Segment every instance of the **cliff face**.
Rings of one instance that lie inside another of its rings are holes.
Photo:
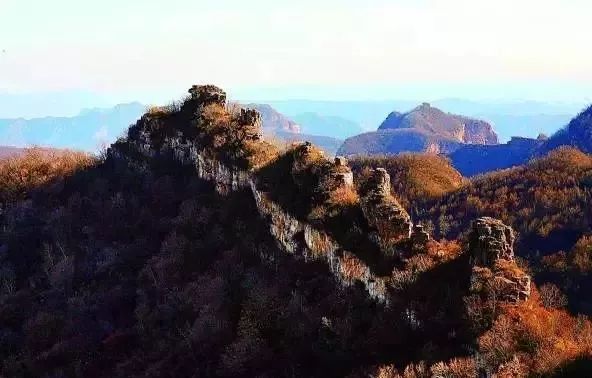
[[[194,166],[196,174],[202,179],[212,182],[219,193],[225,195],[237,191],[249,190],[262,217],[267,220],[271,234],[286,253],[306,261],[324,261],[340,283],[346,286],[359,282],[363,284],[370,297],[387,304],[392,300],[390,296],[395,291],[393,277],[380,272],[375,266],[408,258],[424,248],[431,238],[421,225],[414,226],[409,215],[391,194],[389,174],[382,168],[375,169],[371,178],[357,195],[354,186],[354,176],[345,159],[339,157],[332,161],[325,158],[323,153],[308,143],[297,145],[285,155],[289,164],[272,169],[285,171],[277,173],[291,179],[293,187],[301,193],[308,193],[310,200],[318,207],[329,206],[333,197],[351,193],[355,196],[350,206],[358,209],[363,217],[356,221],[346,218],[337,226],[342,229],[365,227],[360,235],[377,248],[380,254],[371,256],[369,260],[352,245],[346,242],[347,248],[342,242],[343,236],[323,219],[308,220],[290,212],[286,206],[275,199],[278,194],[268,191],[281,189],[268,186],[267,178],[258,172],[265,168],[252,165],[248,168],[242,168],[231,162],[223,162],[214,153],[181,130],[170,132],[156,144],[152,133],[156,130],[162,130],[164,126],[158,118],[144,117],[130,133],[135,136],[130,141],[138,151],[148,157],[170,151],[181,164]],[[212,104],[222,105],[226,95],[218,89],[209,87],[193,87],[189,92],[202,110]],[[240,117],[247,128],[260,123],[259,116],[242,108]],[[495,243],[487,239],[484,245],[471,245],[472,253],[490,253]],[[110,154],[117,154],[117,149],[111,149]],[[491,231],[493,236],[498,237],[498,232]],[[492,266],[488,260],[485,265]],[[272,160],[269,164],[277,164]]]

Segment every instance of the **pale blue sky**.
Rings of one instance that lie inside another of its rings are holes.
[[[238,97],[261,97],[274,98],[301,97],[418,98],[422,97],[515,98],[585,101],[592,96],[592,35],[589,26],[592,4],[589,0],[356,0],[300,0],[296,1],[266,0],[99,0],[0,0],[0,92],[20,92],[84,90],[122,97],[174,96],[192,83],[211,82],[229,89]]]

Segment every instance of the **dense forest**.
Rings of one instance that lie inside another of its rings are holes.
[[[588,237],[592,231],[592,209],[589,204],[592,200],[592,157],[573,148],[561,147],[544,157],[534,160],[526,165],[477,177],[459,189],[452,190],[438,197],[416,201],[413,209],[415,217],[422,222],[437,235],[448,238],[461,237],[474,217],[486,215],[496,217],[515,228],[518,234],[518,254],[529,262],[541,283],[549,281],[560,284],[569,295],[571,310],[592,314],[592,303],[586,294],[592,286],[585,263],[580,261],[580,267],[574,270],[571,255],[576,254],[577,245],[581,252],[587,248],[588,254],[580,253],[579,260],[592,258],[592,247]],[[564,269],[558,269],[557,262],[553,268],[544,262],[550,259],[553,254],[555,260],[565,255]]]
[[[397,161],[329,159],[307,143],[280,148],[261,138],[259,113],[227,105],[225,93],[214,86],[197,86],[183,102],[149,110],[123,137],[97,158],[78,153],[34,150],[0,162],[0,374],[9,377],[191,377],[242,376],[246,377],[371,376],[381,377],[586,376],[591,374],[592,325],[586,316],[568,312],[560,285],[530,286],[530,269],[514,257],[514,232],[500,221],[476,217],[490,214],[517,229],[516,255],[531,256],[527,234],[552,242],[555,233],[577,230],[570,250],[544,257],[545,271],[563,279],[590,271],[590,238],[584,235],[589,218],[590,157],[574,150],[561,150],[526,167],[467,183],[452,168],[439,176],[431,173],[448,164],[445,160],[402,157]],[[495,206],[495,199],[515,197],[502,194],[503,186],[493,189],[492,182],[503,182],[514,190],[525,189],[513,202]],[[418,216],[435,232],[435,239],[410,221]],[[462,206],[491,206],[490,213]],[[476,200],[463,200],[471,192]]]

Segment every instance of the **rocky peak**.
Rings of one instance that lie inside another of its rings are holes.
[[[516,265],[513,248],[515,237],[513,229],[499,220],[487,217],[477,219],[474,223],[472,231],[469,237],[469,251],[473,267],[471,278],[471,291],[485,296],[490,300],[498,300],[515,303],[529,299],[531,290],[531,278]]]
[[[389,130],[408,129],[417,130],[430,136],[455,141],[460,143],[477,144],[498,144],[498,138],[491,125],[487,122],[459,115],[447,113],[427,103],[423,103],[409,112],[403,114],[396,112],[391,113],[384,122],[380,125],[379,130]]]
[[[410,238],[412,225],[410,217],[407,212],[391,194],[390,176],[384,168],[376,168],[367,183],[365,193],[361,202],[363,213],[370,227],[375,229],[373,237],[385,255],[393,255],[395,246],[399,242]]]
[[[354,184],[353,177],[353,173],[351,169],[348,165],[348,162],[346,158],[339,156],[335,157],[332,171],[335,171],[332,175],[334,180],[339,188],[341,186],[353,188]]]
[[[253,109],[247,109],[241,108],[239,116],[238,121],[241,126],[246,126],[245,129],[254,131],[251,133],[246,133],[248,138],[252,140],[260,140],[261,120],[261,115],[257,110]]]
[[[474,265],[492,267],[498,259],[513,260],[514,256],[513,248],[515,237],[513,229],[497,219],[486,217],[478,218],[474,223],[473,228],[469,241],[469,248]]]
[[[191,94],[191,99],[196,101],[201,104],[205,105],[214,104],[225,105],[227,96],[225,91],[220,88],[213,85],[194,85],[187,91]]]
[[[337,156],[334,160],[334,165],[337,167],[347,167],[348,163],[347,159],[346,158],[341,156]]]
[[[369,191],[375,196],[386,197],[391,196],[391,191],[390,176],[387,171],[383,168],[376,168],[373,173],[368,183]]]

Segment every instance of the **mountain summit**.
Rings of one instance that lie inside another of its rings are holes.
[[[424,103],[407,113],[392,112],[380,126],[378,130],[403,129],[414,129],[437,135],[463,143],[478,144],[498,144],[498,138],[491,125],[484,121],[474,119],[458,115],[443,112],[439,109],[432,106],[428,103]]]
[[[394,154],[406,152],[452,153],[464,144],[470,144],[493,145],[498,143],[498,138],[491,125],[484,121],[447,113],[426,103],[424,103],[407,113],[391,112],[379,127],[378,131],[363,134],[347,139],[339,150],[339,154],[348,155],[381,154]]]

